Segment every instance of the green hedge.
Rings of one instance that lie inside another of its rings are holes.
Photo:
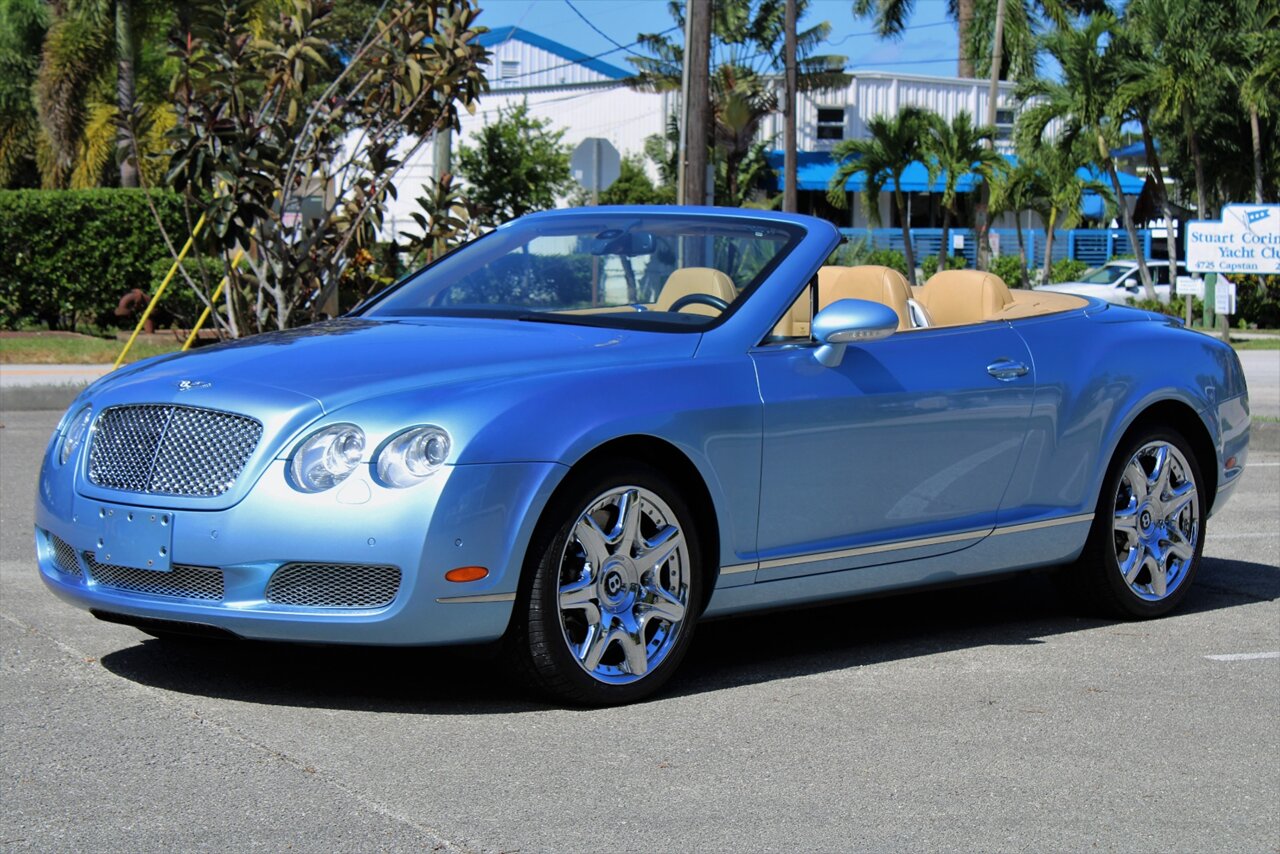
[[[71,329],[80,324],[107,325],[122,295],[136,287],[149,293],[157,283],[152,279],[151,266],[168,254],[142,190],[96,189],[61,191],[33,190],[0,191],[0,306],[0,328],[13,329],[40,321],[52,329]],[[185,241],[186,231],[177,195],[153,190],[152,197],[172,241]]]

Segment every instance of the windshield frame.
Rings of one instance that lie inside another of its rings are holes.
[[[809,229],[802,223],[786,218],[746,215],[739,211],[686,210],[656,206],[643,208],[629,207],[577,208],[543,212],[513,220],[452,249],[360,303],[344,316],[367,316],[375,320],[471,318],[509,320],[642,331],[685,333],[704,333],[721,326],[746,305],[782,264],[793,256],[809,235]],[[532,217],[538,220],[597,220],[590,228],[605,229],[623,221],[651,218],[695,220],[709,225],[765,225],[786,235],[786,242],[761,268],[754,278],[742,288],[726,310],[715,316],[647,311],[629,311],[629,305],[618,305],[616,313],[570,314],[563,311],[542,311],[531,307],[435,309],[379,314],[376,309],[386,298],[408,286],[433,269],[464,251],[473,251],[482,242],[504,234]],[[598,223],[602,218],[608,221],[604,226]],[[654,314],[669,315],[662,320]]]

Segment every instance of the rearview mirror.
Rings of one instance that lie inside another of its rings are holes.
[[[842,299],[834,302],[819,312],[813,319],[811,326],[813,336],[821,345],[814,354],[818,362],[827,367],[837,367],[841,362],[848,343],[864,343],[885,338],[893,334],[898,328],[899,318],[895,311],[880,303],[855,299]]]
[[[599,242],[591,250],[591,254],[598,255],[619,255],[625,257],[633,257],[652,254],[655,250],[656,240],[653,234],[648,232],[622,232],[613,228],[597,234],[595,240]]]

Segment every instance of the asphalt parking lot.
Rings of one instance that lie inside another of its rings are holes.
[[[475,850],[533,851],[820,850],[965,850],[1280,851],[1280,441],[1255,445],[1243,483],[1227,509],[1211,520],[1201,574],[1179,613],[1154,623],[1120,623],[1076,616],[1043,576],[1025,576],[981,586],[705,624],[682,671],[662,696],[642,705],[599,711],[565,710],[531,702],[478,652],[319,649],[233,644],[169,645],[63,605],[44,590],[32,566],[31,501],[37,463],[58,412],[3,412],[0,437],[0,846],[17,850]]]

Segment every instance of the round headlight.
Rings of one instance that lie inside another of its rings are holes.
[[[361,462],[365,443],[365,433],[355,424],[344,423],[329,426],[316,432],[301,442],[292,454],[291,471],[295,484],[304,491],[316,492],[332,488],[347,478]]]
[[[62,440],[59,456],[59,465],[65,465],[85,439],[92,419],[92,411],[90,407],[86,406],[77,414],[67,427]]]
[[[432,425],[427,425],[409,429],[397,435],[384,446],[377,459],[377,469],[379,480],[388,486],[403,488],[418,484],[438,470],[447,458],[451,447],[450,437],[443,429]]]

